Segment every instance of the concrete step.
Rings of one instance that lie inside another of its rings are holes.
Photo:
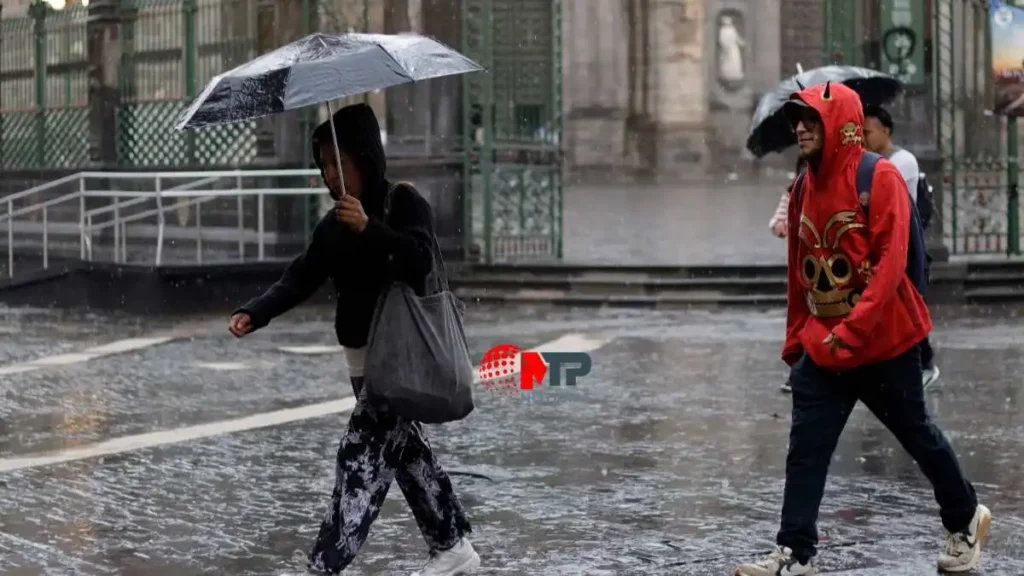
[[[539,302],[586,306],[649,306],[772,305],[785,304],[786,298],[785,267],[771,266],[682,267],[676,266],[602,266],[530,264],[505,266],[473,266],[462,268],[451,279],[456,293],[467,302],[516,303]]]
[[[1024,261],[1016,258],[1003,261],[969,263],[964,280],[964,297],[969,303],[993,305],[1020,302],[1024,302]]]
[[[535,290],[517,292],[481,291],[459,287],[455,287],[454,292],[466,303],[509,304],[551,304],[563,306],[681,308],[729,306],[786,306],[786,294],[744,294],[698,293],[642,295],[606,294],[589,294],[554,292]]]
[[[965,287],[964,292],[964,297],[968,303],[977,304],[987,304],[991,305],[1024,302],[1024,283],[1012,286],[973,286]]]
[[[763,279],[725,278],[694,279],[686,278],[652,278],[634,279],[598,278],[505,278],[492,276],[484,277],[469,276],[453,280],[461,289],[471,291],[475,294],[503,294],[530,293],[635,296],[689,296],[712,295],[733,296],[760,293],[786,296],[786,281],[784,277],[767,277]]]

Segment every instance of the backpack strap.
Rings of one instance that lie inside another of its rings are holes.
[[[878,161],[882,159],[882,156],[876,153],[865,150],[859,163],[857,169],[855,182],[858,198],[866,217],[869,213],[871,190],[874,171]]]

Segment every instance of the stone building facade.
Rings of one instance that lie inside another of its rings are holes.
[[[565,138],[569,173],[576,179],[606,178],[609,173],[668,180],[746,170],[766,164],[788,164],[774,154],[757,163],[745,150],[749,118],[761,95],[775,86],[781,78],[795,73],[798,61],[807,69],[821,64],[824,12],[821,0],[564,0],[564,47]]]

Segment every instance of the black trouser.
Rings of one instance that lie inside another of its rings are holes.
[[[977,504],[974,488],[964,477],[953,449],[927,413],[923,392],[919,353],[916,347],[911,351],[889,361],[838,374],[816,366],[806,354],[792,368],[790,379],[793,390],[793,409],[781,526],[776,540],[779,545],[791,548],[795,557],[804,562],[814,555],[818,539],[816,523],[829,465],[841,433],[857,401],[861,400],[891,432],[914,459],[933,487],[944,527],[950,532],[957,532],[968,526],[974,515]]]
[[[929,369],[933,367],[934,363],[934,352],[927,336],[920,344],[920,356],[921,364],[924,368]],[[930,267],[932,260],[931,256],[926,254],[926,277],[930,284]],[[922,298],[927,298],[927,294],[922,294]]]
[[[455,545],[471,528],[450,479],[434,456],[419,423],[402,420],[366,405],[361,378],[352,378],[352,384],[358,401],[351,415],[346,434],[342,437],[337,455],[337,477],[330,504],[310,556],[309,568],[336,574],[350,564],[365,541],[372,523],[378,515],[393,480],[397,482],[431,551],[448,549]]]
[[[929,369],[934,367],[934,351],[928,338],[925,338],[920,345],[920,355],[922,367]]]

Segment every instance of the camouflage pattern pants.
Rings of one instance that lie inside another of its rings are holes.
[[[337,574],[350,564],[365,541],[372,523],[378,515],[393,480],[397,482],[414,515],[419,528],[431,552],[448,549],[455,545],[471,528],[449,478],[433,454],[420,424],[397,418],[367,405],[362,390],[362,378],[352,378],[352,385],[358,401],[350,417],[347,431],[341,440],[336,461],[336,482],[330,503],[309,559],[310,569]]]

